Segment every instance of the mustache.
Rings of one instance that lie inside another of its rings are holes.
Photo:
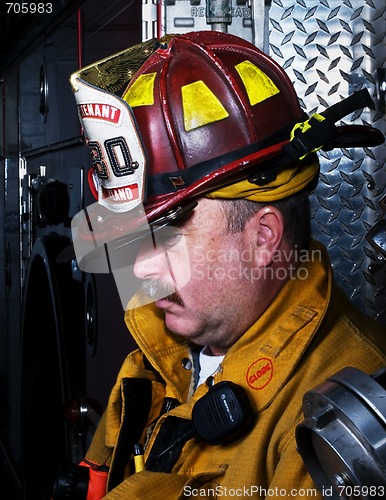
[[[183,302],[180,296],[175,290],[174,286],[168,283],[166,283],[160,280],[151,279],[147,279],[142,282],[141,287],[144,293],[149,297],[155,300],[164,298],[170,302],[172,302],[182,306]]]

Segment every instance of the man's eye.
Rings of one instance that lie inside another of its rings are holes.
[[[162,229],[154,233],[156,246],[161,246],[165,248],[170,248],[178,244],[183,236],[182,232],[176,228],[162,228]]]

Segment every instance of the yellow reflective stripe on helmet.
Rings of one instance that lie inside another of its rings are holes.
[[[186,132],[210,123],[216,122],[230,116],[221,103],[204,82],[200,80],[184,86],[181,89],[184,120],[184,125]]]
[[[236,65],[235,68],[237,71],[244,84],[251,106],[263,101],[272,96],[280,92],[280,91],[269,77],[259,68],[249,61],[247,60]]]
[[[154,84],[156,73],[141,74],[128,89],[123,98],[131,107],[154,105]]]

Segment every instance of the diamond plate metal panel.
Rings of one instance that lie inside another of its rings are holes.
[[[294,1],[272,0],[269,15],[269,54],[285,68],[301,98],[301,105],[310,114],[324,109],[359,89],[367,88],[376,101],[377,95],[377,69],[386,67],[386,5],[384,0],[300,0]],[[320,182],[312,196],[312,229],[314,236],[325,244],[328,249],[337,281],[351,300],[364,312],[386,324],[386,265],[373,272],[369,272],[377,259],[377,253],[365,239],[366,232],[385,216],[379,202],[386,193],[386,145],[375,148],[345,149],[320,154],[321,164]],[[359,111],[348,117],[342,123],[372,124],[386,133],[386,124],[384,111],[378,101],[376,109]]]

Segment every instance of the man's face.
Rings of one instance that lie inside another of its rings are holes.
[[[243,231],[235,234],[228,233],[226,217],[221,208],[221,201],[205,199],[201,199],[188,220],[164,238],[157,238],[157,248],[149,241],[140,248],[134,268],[134,275],[143,281],[143,289],[148,295],[165,297],[154,301],[156,306],[164,311],[166,327],[173,333],[187,338],[199,345],[209,345],[214,354],[223,354],[256,320],[262,311],[259,302],[264,293],[260,285],[254,256],[255,246],[247,225]]]

